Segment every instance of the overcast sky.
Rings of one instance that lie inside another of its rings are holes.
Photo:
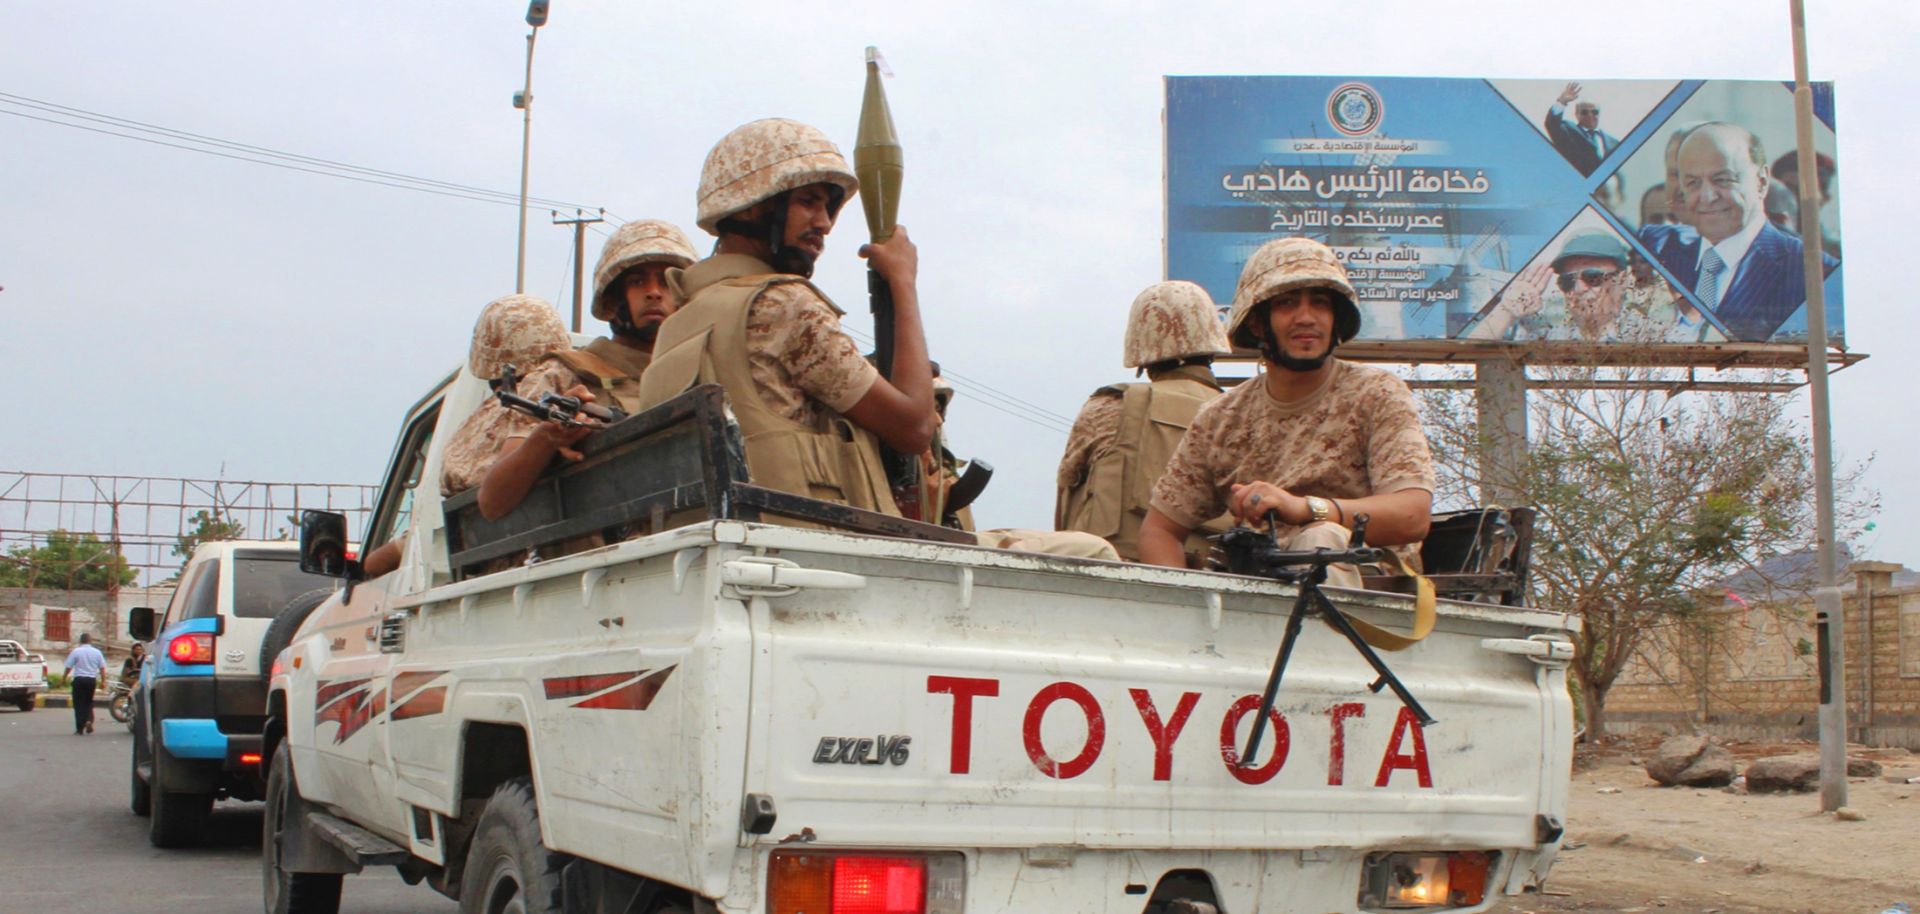
[[[1368,3],[802,4],[556,1],[535,53],[532,195],[671,220],[693,232],[694,188],[706,149],[738,123],[778,114],[817,124],[850,148],[860,99],[862,47],[879,44],[898,75],[887,86],[910,168],[901,218],[921,248],[921,295],[933,354],[947,369],[1057,416],[1016,418],[964,391],[951,420],[960,451],[995,462],[1001,473],[976,512],[986,525],[1048,525],[1065,425],[1093,387],[1127,378],[1118,354],[1127,305],[1161,275],[1163,75],[1294,74],[1578,78],[1792,78],[1787,2],[1474,3],[1402,0]],[[0,469],[284,481],[377,482],[405,408],[464,356],[472,320],[488,299],[513,291],[515,208],[265,167],[0,114],[0,363],[20,385],[0,402]],[[0,4],[0,92],[302,155],[501,191],[517,189],[521,122],[509,99],[522,80],[524,2],[276,4],[172,2]],[[1914,75],[1900,75],[1920,54],[1920,8],[1909,2],[1809,2],[1813,78],[1836,80],[1850,344],[1873,358],[1833,376],[1834,432],[1841,460],[1876,458],[1867,480],[1885,499],[1877,527],[1860,542],[1874,558],[1920,564],[1920,484],[1912,457],[1916,339],[1907,322],[1911,226]],[[566,305],[571,238],[541,206],[529,215],[528,291]],[[864,230],[851,210],[816,278],[868,330],[857,245]]]

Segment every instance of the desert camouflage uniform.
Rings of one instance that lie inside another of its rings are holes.
[[[1385,370],[1334,359],[1331,376],[1321,388],[1299,401],[1283,403],[1272,398],[1262,376],[1249,380],[1202,407],[1153,491],[1151,506],[1182,526],[1195,527],[1225,512],[1231,485],[1265,481],[1295,494],[1335,499],[1351,499],[1412,489],[1432,492],[1436,481],[1429,447],[1411,394],[1403,381]],[[1417,569],[1419,543],[1392,548]],[[1283,524],[1276,532],[1282,543],[1292,540],[1303,528]]]
[[[525,413],[506,408],[490,396],[459,427],[444,452],[441,489],[444,496],[450,496],[479,485],[502,454],[511,439],[528,437],[542,421]],[[516,388],[518,395],[537,400],[546,393],[562,393],[581,382],[580,378],[564,365],[554,360],[544,360],[532,371],[522,378]]]
[[[1067,489],[1079,484],[1094,458],[1110,449],[1119,428],[1122,412],[1122,391],[1115,387],[1103,387],[1086,401],[1071,427],[1067,444],[1057,471],[1057,487]]]
[[[827,431],[830,415],[844,413],[867,395],[880,375],[841,328],[837,309],[806,284],[793,283],[771,286],[749,306],[747,325],[749,372],[764,402],[773,413],[817,431]]]
[[[1123,348],[1123,366],[1149,372],[1148,382],[1102,387],[1087,401],[1075,422],[1057,473],[1055,524],[1058,529],[1082,531],[1105,538],[1124,560],[1139,561],[1139,530],[1148,513],[1152,487],[1199,408],[1219,394],[1221,388],[1210,367],[1211,359],[1231,351],[1216,305],[1202,287],[1187,281],[1166,281],[1147,287],[1131,305]],[[1224,530],[1228,523],[1219,520],[1191,532],[1186,545],[1190,563],[1198,564],[1208,551],[1206,536]]]

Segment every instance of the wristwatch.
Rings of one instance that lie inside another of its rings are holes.
[[[1332,507],[1331,503],[1326,499],[1316,496],[1305,496],[1304,500],[1311,514],[1311,522],[1319,523],[1328,521]]]

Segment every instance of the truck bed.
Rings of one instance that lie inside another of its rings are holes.
[[[1372,670],[1329,627],[1310,621],[1297,648],[1259,759],[1236,765],[1295,595],[1293,587],[1269,580],[719,520],[435,588],[394,603],[411,617],[391,682],[444,686],[444,713],[388,721],[391,769],[374,757],[376,794],[455,815],[461,797],[454,734],[465,721],[524,721],[550,847],[721,899],[721,910],[758,910],[767,853],[785,845],[964,850],[971,864],[968,910],[1141,910],[1137,889],[1176,869],[1208,872],[1227,910],[1350,910],[1362,860],[1372,850],[1494,849],[1500,883],[1512,890],[1544,873],[1564,815],[1573,726],[1563,667],[1539,641],[1562,640],[1575,624],[1563,614],[1442,600],[1434,634],[1386,660],[1438,721],[1422,728],[1389,692],[1371,692]],[[1328,590],[1354,617],[1404,631],[1413,605],[1407,596]],[[301,788],[404,843],[402,806],[365,810],[302,777]],[[742,805],[763,802],[775,813],[764,833],[743,828]]]

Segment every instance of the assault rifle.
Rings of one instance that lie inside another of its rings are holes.
[[[600,427],[626,418],[626,414],[618,408],[585,401],[579,398],[551,392],[542,395],[537,401],[518,395],[516,389],[520,377],[515,366],[509,364],[504,366],[500,378],[488,380],[495,397],[504,407],[525,413],[545,421],[554,421],[569,427]],[[581,421],[575,417],[579,414],[584,414],[596,422]]]
[[[1235,527],[1216,538],[1227,572],[1275,579],[1297,584],[1298,591],[1273,668],[1268,678],[1246,750],[1240,757],[1239,765],[1250,766],[1258,749],[1290,657],[1307,617],[1318,615],[1351,643],[1378,675],[1368,688],[1377,694],[1382,688],[1390,688],[1423,725],[1435,722],[1339,608],[1326,597],[1319,587],[1326,579],[1329,564],[1366,565],[1386,560],[1386,550],[1365,545],[1365,530],[1369,517],[1357,514],[1347,550],[1281,550],[1272,531],[1279,522],[1277,512],[1268,511],[1269,530],[1263,531],[1247,527]]]

